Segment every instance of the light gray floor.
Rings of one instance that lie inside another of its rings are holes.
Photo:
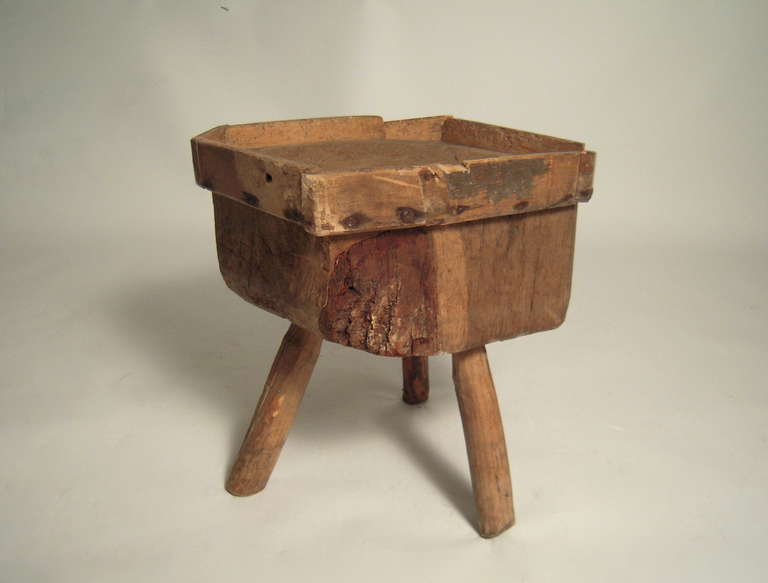
[[[399,401],[399,363],[326,343],[294,429],[268,489],[253,498],[235,500],[223,490],[224,477],[249,418],[285,324],[241,302],[219,282],[209,240],[187,241],[196,258],[171,266],[172,246],[159,239],[136,242],[130,260],[110,263],[123,246],[85,244],[69,251],[78,257],[75,262],[52,250],[46,261],[5,263],[24,292],[11,296],[15,312],[6,317],[2,356],[2,554],[5,571],[18,581],[134,580],[229,580],[254,572],[260,577],[330,580],[341,570],[348,580],[394,580],[408,575],[428,580],[617,580],[756,581],[765,567],[767,466],[764,297],[768,282],[751,279],[768,257],[696,256],[666,249],[680,264],[671,265],[646,252],[620,254],[581,248],[570,318],[561,330],[491,345],[489,351],[506,427],[518,515],[516,527],[493,542],[479,539],[469,524],[473,510],[460,425],[446,356],[432,359],[433,396],[426,406],[408,407]]]
[[[0,581],[531,581],[536,582],[763,581],[768,570],[768,445],[767,340],[768,249],[765,226],[765,36],[753,34],[766,11],[756,4],[707,12],[690,5],[585,4],[578,9],[492,3],[465,13],[393,3],[306,5],[299,8],[200,3],[158,6],[143,2],[116,8],[3,4],[4,76],[0,162],[3,210],[0,238]],[[471,526],[473,507],[461,429],[446,355],[431,360],[432,398],[422,407],[401,404],[399,362],[325,343],[297,421],[267,490],[249,499],[230,498],[222,484],[287,323],[248,305],[226,289],[217,272],[210,201],[193,183],[187,138],[218,123],[345,113],[383,113],[387,118],[446,113],[587,140],[599,153],[595,199],[581,209],[573,292],[568,319],[561,329],[488,346],[506,429],[518,518],[516,527],[491,542],[478,538]],[[470,31],[471,52],[443,39],[447,31]],[[510,37],[535,50],[507,60]]]

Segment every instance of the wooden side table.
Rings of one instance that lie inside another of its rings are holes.
[[[591,198],[595,155],[576,142],[444,116],[385,122],[375,115],[271,122],[217,127],[192,139],[196,183],[212,192],[220,270],[228,286],[245,300],[291,321],[226,486],[232,495],[251,495],[263,489],[276,463],[316,361],[323,339],[379,355],[403,358],[403,401],[412,404],[426,401],[429,390],[427,357],[444,351],[453,354],[453,375],[464,431],[481,536],[492,537],[514,524],[512,493],[502,422],[484,346],[490,342],[554,328],[562,324],[569,303],[577,203]]]

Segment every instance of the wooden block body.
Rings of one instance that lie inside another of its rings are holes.
[[[462,420],[481,537],[494,537],[514,523],[511,482],[502,422],[485,349],[487,343],[555,328],[565,320],[570,294],[578,203],[591,198],[595,156],[579,142],[444,116],[388,121],[376,116],[351,116],[220,126],[191,139],[196,182],[213,193],[218,260],[225,283],[244,300],[291,321],[227,484],[229,493],[248,496],[263,489],[277,461],[314,366],[323,339],[378,355],[402,358],[404,402],[411,404],[425,403],[429,395],[428,357],[445,351],[453,354],[453,377]]]
[[[309,330],[318,332],[327,340],[385,356],[406,357],[459,352],[495,341],[554,328],[564,321],[570,294],[576,215],[575,204],[546,210],[449,224],[331,236],[315,236],[295,222],[280,219],[228,196],[213,194],[220,270],[228,286],[246,300]]]

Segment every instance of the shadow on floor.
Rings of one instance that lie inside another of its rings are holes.
[[[130,289],[122,288],[114,306],[114,317],[121,333],[133,340],[138,350],[168,377],[169,386],[178,389],[179,385],[206,408],[230,420],[230,466],[234,459],[281,339],[288,326],[288,322],[249,305],[236,296],[213,274],[185,280],[167,280]],[[370,431],[371,425],[385,432],[401,447],[423,474],[468,521],[472,522],[474,507],[467,469],[454,467],[419,429],[418,417],[456,405],[452,390],[434,390],[428,405],[412,407],[400,402],[401,374],[399,359],[383,358],[325,342],[290,439],[343,445],[353,433]],[[449,364],[445,360],[431,359],[432,373]]]

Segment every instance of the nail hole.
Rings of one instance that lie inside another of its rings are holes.
[[[268,183],[272,182],[273,178],[271,174],[270,173],[266,173],[265,176],[266,182]]]

